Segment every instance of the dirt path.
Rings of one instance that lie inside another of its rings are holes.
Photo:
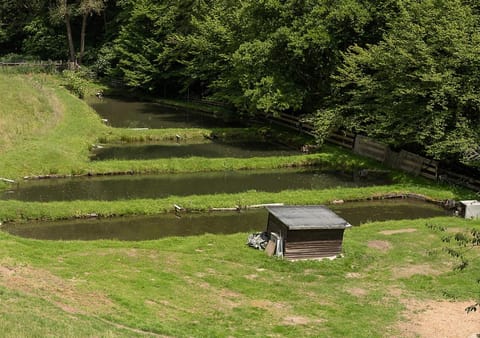
[[[417,337],[428,338],[469,338],[480,337],[480,313],[474,313],[467,314],[464,310],[467,306],[471,305],[475,302],[422,301],[410,300],[405,301],[406,310],[404,313],[404,320],[396,327],[400,334],[394,337],[403,338]]]

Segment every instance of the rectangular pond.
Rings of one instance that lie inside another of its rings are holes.
[[[300,169],[277,169],[269,170],[228,171],[180,174],[107,176],[97,177],[81,177],[61,179],[32,180],[20,182],[9,190],[0,192],[0,199],[12,199],[24,201],[43,201],[100,200],[118,200],[152,198],[162,198],[170,196],[180,196],[243,192],[251,190],[269,192],[279,192],[284,190],[313,189],[323,189],[339,187],[357,187],[390,184],[391,180],[389,176],[384,174],[371,174],[366,177],[361,177],[352,173],[328,172]]]
[[[174,143],[163,144],[121,145],[109,145],[93,150],[91,160],[109,160],[113,159],[126,160],[137,160],[163,158],[186,158],[193,157],[216,158],[224,158],[228,157],[237,158],[245,158],[275,156],[280,156],[299,155],[300,151],[285,147],[285,146],[260,141],[240,142],[235,142],[213,141],[215,142],[198,143],[194,144]]]
[[[244,232],[256,232],[265,230],[268,216],[264,208],[239,212],[218,212],[183,214],[177,216],[172,213],[153,216],[144,216],[98,219],[86,219],[49,222],[8,223],[1,226],[2,230],[21,237],[52,240],[88,240],[113,239],[133,241],[150,240],[173,236],[191,236],[209,233],[220,234],[228,234]],[[351,202],[340,205],[330,205],[329,207],[351,224],[357,226],[366,222],[392,220],[426,218],[449,215],[442,207],[429,203],[416,200],[397,199],[388,200],[357,202]]]
[[[201,128],[224,127],[241,127],[238,121],[232,121],[221,117],[217,118],[197,112],[193,112],[183,108],[169,107],[160,104],[147,102],[132,101],[116,98],[107,98],[99,99],[95,97],[87,98],[87,103],[103,118],[108,120],[109,125],[114,127],[129,128],[148,128],[152,129],[173,128]]]

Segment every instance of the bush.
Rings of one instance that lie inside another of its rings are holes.
[[[62,73],[64,80],[64,86],[71,92],[80,98],[84,98],[87,90],[87,80],[84,79],[81,75],[81,74],[75,71],[69,70],[64,70]]]

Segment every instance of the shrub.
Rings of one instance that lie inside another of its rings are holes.
[[[67,89],[80,98],[84,98],[86,93],[87,87],[87,82],[78,72],[70,70],[64,70],[62,73],[64,80],[64,85]]]

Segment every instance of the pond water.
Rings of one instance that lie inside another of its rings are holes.
[[[267,212],[264,208],[240,212],[216,212],[192,214],[181,214],[179,218],[173,214],[165,214],[154,216],[142,216],[104,219],[88,219],[51,222],[7,223],[2,226],[2,230],[21,237],[52,240],[86,240],[113,239],[133,241],[144,240],[152,240],[172,236],[186,236],[201,235],[206,233],[225,234],[262,231],[266,229],[267,219]],[[355,202],[328,206],[353,225],[359,225],[366,222],[376,221],[425,218],[449,215],[444,209],[436,205],[421,201],[400,199],[402,200],[390,200]]]
[[[111,159],[132,160],[136,160],[177,157],[178,158],[198,157],[213,158],[230,157],[237,158],[244,158],[274,156],[282,156],[297,155],[301,153],[297,150],[293,150],[280,145],[264,142],[224,142],[216,141],[212,142],[195,144],[186,144],[180,143],[136,145],[125,145],[105,146],[104,148],[96,149],[93,153],[92,160],[107,160]]]
[[[180,174],[109,176],[97,177],[82,177],[62,179],[30,180],[19,183],[16,188],[0,193],[0,199],[12,199],[24,201],[44,201],[99,200],[118,200],[148,198],[162,198],[170,196],[180,196],[243,192],[251,190],[269,192],[279,192],[285,190],[310,189],[322,189],[340,187],[356,187],[389,184],[391,180],[388,175],[382,174],[376,175],[372,174],[365,177],[339,172],[326,172],[301,169],[277,169],[269,170],[230,171]]]
[[[114,127],[129,128],[148,128],[152,129],[173,128],[185,128],[240,127],[239,123],[230,121],[223,118],[216,118],[200,113],[195,113],[182,108],[168,107],[160,104],[145,102],[123,100],[118,98],[108,98],[99,99],[95,97],[89,97],[87,102],[101,117],[108,120],[108,124]]]

